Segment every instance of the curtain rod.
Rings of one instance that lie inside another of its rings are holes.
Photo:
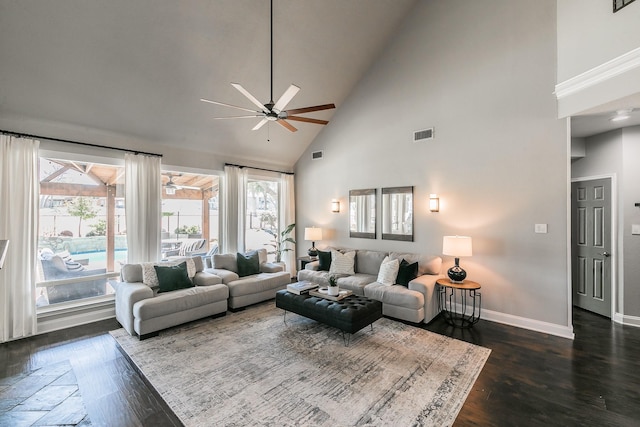
[[[161,154],[153,153],[136,150],[104,146],[102,145],[88,143],[69,140],[42,136],[15,132],[6,130],[0,130],[0,133],[3,134],[14,136],[22,138],[43,139],[53,141],[73,144],[97,148],[101,148],[137,154],[141,154],[160,157],[164,156]]]
[[[229,163],[225,163],[225,166],[232,166],[240,168],[245,168],[258,170],[272,172],[285,174],[290,175],[296,175],[292,172],[286,172],[275,170],[263,168],[247,166]]]

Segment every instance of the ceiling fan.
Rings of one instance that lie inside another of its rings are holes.
[[[324,125],[328,124],[329,121],[298,116],[296,114],[301,114],[335,108],[334,103],[301,108],[285,110],[284,109],[301,88],[292,83],[276,103],[273,102],[273,0],[271,0],[270,16],[271,58],[271,84],[270,101],[265,104],[262,103],[238,83],[231,83],[231,85],[241,93],[255,105],[260,109],[254,110],[225,103],[210,100],[202,98],[200,100],[204,102],[233,108],[249,112],[254,114],[248,115],[221,117],[217,117],[213,119],[223,119],[252,118],[257,117],[263,119],[251,130],[258,130],[265,124],[269,122],[275,122],[292,132],[298,131],[295,127],[288,122],[288,120]]]
[[[200,187],[190,186],[179,185],[173,182],[173,178],[177,176],[182,176],[182,174],[178,174],[166,173],[165,175],[169,178],[168,182],[164,185],[166,194],[175,194],[176,189],[177,190],[184,189],[189,189],[200,190],[201,188]]]

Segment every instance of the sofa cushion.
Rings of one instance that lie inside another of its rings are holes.
[[[405,259],[408,263],[418,262],[418,270],[419,275],[429,274],[434,276],[441,273],[442,259],[438,256],[396,252],[392,252],[388,255],[393,259],[398,259],[400,260]]]
[[[149,298],[136,302],[133,306],[133,313],[135,318],[145,320],[188,310],[228,299],[228,288],[224,285],[220,284],[206,287],[194,287],[161,294],[153,298]]]
[[[358,250],[356,253],[356,266],[355,271],[359,273],[371,274],[372,275],[378,275],[381,264],[383,260],[388,254],[387,252],[366,250]]]
[[[399,265],[399,268],[396,280],[396,283],[408,287],[409,282],[414,279],[418,276],[418,262],[410,263],[403,258]]]
[[[338,284],[341,289],[345,289],[350,290],[355,294],[360,296],[364,295],[364,290],[365,286],[376,281],[376,275],[371,275],[360,273],[355,274],[338,278]]]
[[[328,279],[329,273],[326,271],[316,270],[304,269],[299,271],[297,277],[299,281],[304,281],[306,280],[311,282],[316,283],[320,286],[328,286]]]
[[[193,283],[197,286],[210,286],[222,283],[222,279],[220,277],[209,272],[201,271],[196,274],[193,279]]]
[[[260,268],[259,255],[257,251],[252,251],[245,254],[237,253],[237,272],[240,277],[243,277],[260,273]]]
[[[379,272],[377,276],[377,282],[390,286],[395,284],[398,273],[399,267],[399,263],[398,259],[390,259],[389,256],[385,257],[380,266]]]
[[[377,300],[390,305],[405,307],[410,309],[417,310],[424,307],[424,295],[417,291],[412,290],[400,285],[387,286],[377,282],[374,282],[367,285],[364,289],[364,293],[366,297]]]
[[[228,283],[239,279],[239,275],[232,271],[225,269],[218,269],[212,268],[210,269],[206,269],[205,272],[217,276],[221,279],[223,284],[228,284]]]
[[[317,252],[318,254],[319,270],[324,271],[328,271],[330,270],[331,262],[331,252],[329,251],[324,251],[318,250]]]
[[[238,274],[237,260],[235,254],[214,254],[212,257],[212,264],[214,269],[223,269],[231,271]]]
[[[192,287],[194,286],[188,275],[186,261],[175,266],[154,266],[154,267],[159,285],[158,293],[174,291],[175,290]]]
[[[242,277],[237,280],[227,283],[230,297],[235,297],[254,294],[279,288],[291,282],[289,272],[279,272],[277,273],[261,273],[245,277]]]
[[[330,273],[351,275],[355,274],[354,268],[355,266],[355,258],[356,252],[354,251],[348,252],[344,254],[332,249],[331,254],[331,265],[329,271]]]

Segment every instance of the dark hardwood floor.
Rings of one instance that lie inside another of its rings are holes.
[[[456,421],[455,426],[640,426],[640,328],[616,325],[608,319],[577,309],[573,311],[576,337],[574,341],[481,320],[472,330],[452,329],[441,318],[423,327],[428,330],[490,348],[492,352]],[[119,350],[107,331],[118,328],[115,319],[25,339],[0,345],[0,381],[54,363],[69,361],[77,378],[80,392],[92,424],[96,426],[175,426],[181,423]]]

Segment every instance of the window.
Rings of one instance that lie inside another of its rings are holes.
[[[112,285],[117,279],[121,264],[125,262],[127,253],[124,199],[124,167],[86,162],[49,158],[40,158],[40,199],[38,257],[38,271],[36,304],[39,308],[67,303],[79,303],[90,300],[113,298],[114,290]]]
[[[219,177],[215,175],[194,174],[171,171],[162,171],[163,184],[162,219],[161,231],[162,241],[162,254],[163,258],[188,255],[213,253],[218,250],[219,234]]]
[[[273,248],[268,245],[274,237],[268,232],[278,233],[279,221],[279,213],[278,209],[279,195],[279,182],[276,178],[256,177],[249,177],[247,183],[246,200],[245,245],[248,250],[267,248],[269,252]],[[269,254],[268,258],[271,262],[275,259],[274,254]]]

